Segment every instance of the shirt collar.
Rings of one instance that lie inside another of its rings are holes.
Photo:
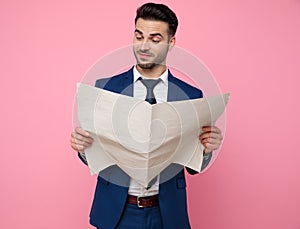
[[[165,85],[167,85],[168,81],[168,68],[166,68],[166,69],[159,78],[160,78]],[[147,77],[145,77],[139,73],[136,67],[137,66],[134,66],[133,73],[134,78],[134,82],[136,82],[137,81],[139,77],[145,78]]]

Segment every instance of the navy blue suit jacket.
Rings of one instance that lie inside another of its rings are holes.
[[[99,174],[93,202],[90,217],[90,223],[95,226],[101,229],[111,229],[115,228],[121,217],[126,201],[130,179],[120,168],[115,165],[106,169]],[[172,164],[160,174],[160,180],[168,180],[160,184],[159,189],[159,204],[162,217],[163,225],[165,229],[186,229],[190,228],[187,210],[186,191],[186,184],[184,170],[182,166]],[[133,67],[130,70],[121,74],[109,78],[97,80],[95,86],[101,88],[117,93],[133,96]],[[202,97],[202,91],[176,78],[169,72],[168,77],[168,101],[174,101],[199,98]],[[193,175],[197,172],[187,168],[187,171]],[[166,177],[173,173],[173,177]]]

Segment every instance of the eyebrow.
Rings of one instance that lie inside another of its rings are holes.
[[[159,36],[163,38],[163,35],[160,33],[151,33],[150,36],[152,37]],[[143,32],[139,31],[141,30],[135,29],[135,33],[136,32],[142,35],[143,35]]]

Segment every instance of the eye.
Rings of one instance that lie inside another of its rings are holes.
[[[141,36],[136,36],[137,41],[138,40],[142,40],[144,38]]]
[[[161,42],[161,39],[157,38],[153,38],[155,39],[152,39],[152,42],[157,44],[157,43]]]

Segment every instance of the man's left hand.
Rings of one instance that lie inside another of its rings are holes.
[[[202,126],[203,133],[199,135],[199,139],[202,144],[204,147],[204,153],[210,153],[215,150],[217,150],[220,146],[222,142],[223,138],[221,131],[218,127],[214,126],[204,126],[203,128]]]

